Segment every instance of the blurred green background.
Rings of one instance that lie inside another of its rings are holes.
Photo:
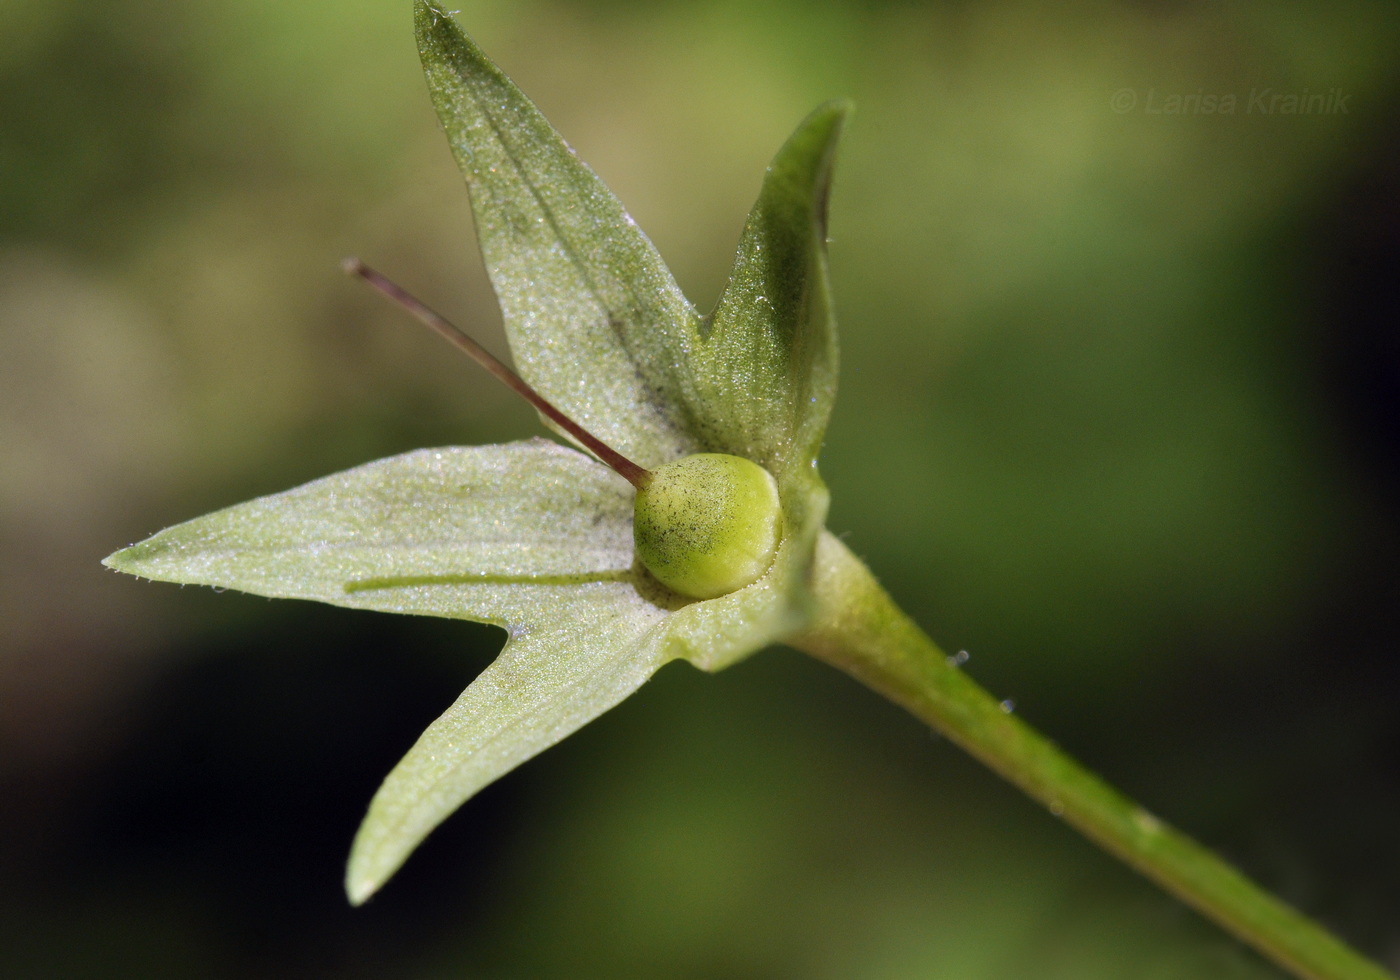
[[[338,885],[350,837],[379,778],[501,644],[498,631],[140,583],[100,569],[101,556],[177,520],[400,450],[539,435],[532,412],[337,270],[342,256],[361,254],[505,352],[461,185],[424,93],[405,0],[3,2],[0,26],[0,974],[7,977],[930,978],[1258,978],[1278,975],[883,701],[794,652],[773,649],[715,678],[675,665],[614,712],[491,788],[451,819],[369,907],[349,910]],[[834,499],[831,522],[938,641],[971,652],[967,670],[1094,768],[1392,967],[1400,969],[1400,562],[1400,170],[1400,7],[1391,3],[663,2],[461,2],[460,19],[631,208],[700,307],[714,302],[766,161],[804,113],[829,96],[856,99],[833,202],[832,260],[843,335],[843,387],[822,462]],[[1322,97],[1297,115],[1273,96]]]

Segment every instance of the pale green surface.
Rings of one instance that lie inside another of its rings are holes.
[[[693,357],[696,385],[709,404],[725,406],[724,416],[704,422],[733,453],[762,463],[785,484],[791,478],[810,478],[796,471],[819,454],[835,396],[838,352],[827,265],[828,202],[835,151],[850,104],[838,101],[824,104],[806,118],[769,167],[757,203],[748,216],[729,281],[708,323],[707,343]],[[733,388],[736,364],[742,364],[742,398]]]
[[[743,609],[730,611],[736,613],[727,621],[737,627],[743,627]],[[799,549],[791,553],[797,554],[797,560],[802,560],[801,549]],[[707,603],[697,603],[696,609],[700,606],[707,605]],[[815,524],[807,525],[814,528],[819,525],[819,521]],[[703,633],[697,633],[697,636],[703,637]],[[914,482],[909,482],[909,486],[914,486]],[[819,500],[815,497],[812,497],[812,500]],[[564,276],[564,279],[567,279],[567,276]],[[896,523],[896,529],[897,527],[897,521]],[[891,532],[896,534],[897,532]]]
[[[848,104],[830,103],[811,113],[773,160],[741,239],[729,285],[712,315],[703,321],[683,296],[649,240],[595,174],[576,157],[535,107],[437,6],[419,1],[414,9],[428,87],[471,195],[479,242],[502,310],[517,370],[540,392],[586,429],[646,468],[698,451],[730,452],[758,462],[776,474],[786,496],[801,478],[805,494],[818,490],[805,465],[817,454],[834,398],[837,354],[826,261],[826,206],[835,149]]]
[[[787,596],[798,589],[791,557],[751,587],[711,601],[687,603],[633,568],[631,488],[623,479],[581,453],[540,439],[497,446],[424,450],[372,463],[177,525],[106,559],[110,567],[152,579],[231,588],[272,597],[311,599],[358,608],[479,620],[505,626],[511,635],[505,651],[425,734],[380,788],[356,842],[347,879],[352,900],[361,901],[386,880],[428,832],[476,791],[622,700],[669,659],[685,658],[712,669],[725,665],[787,634],[798,622]]]
[[[576,576],[583,580],[568,592],[611,602],[632,594],[631,488],[625,481],[581,453],[538,439],[498,446],[420,450],[329,476],[292,490],[231,507],[169,529],[107,559],[109,566],[153,579],[227,587],[274,597],[310,599],[382,611],[466,618],[506,626],[553,616],[556,592]]]
[[[517,371],[575,422],[643,467],[651,467],[703,448],[688,428],[674,394],[684,383],[685,359],[698,336],[699,316],[683,296],[653,246],[595,174],[578,159],[529,100],[435,4],[415,3],[418,44],[432,98],[470,192],[481,250],[500,304]]]
[[[639,560],[658,580],[680,594],[697,598],[716,598],[755,582],[772,564],[781,537],[782,515],[776,482],[761,466],[740,456],[701,452],[655,468],[647,486],[638,492],[634,512],[634,539]]]
[[[478,789],[578,728],[631,693],[674,653],[664,628],[665,612],[639,595],[631,568],[631,488],[617,475],[575,451],[541,440],[497,446],[424,450],[370,464],[181,524],[107,559],[107,565],[145,577],[238,589],[272,597],[313,599],[351,607],[482,620],[506,626],[511,636],[505,651],[427,732],[385,782],[355,843],[346,884],[353,900],[359,902],[386,880],[427,833]]]
[[[526,99],[435,6],[416,6],[421,53],[431,92],[468,182],[485,256],[521,372],[575,419],[643,465],[656,466],[702,448],[756,452],[775,469],[782,512],[767,517],[785,536],[725,590],[705,575],[706,602],[688,601],[637,567],[632,550],[632,490],[621,478],[581,453],[540,441],[470,449],[425,450],[373,463],[178,525],[107,559],[109,566],[141,576],[378,610],[471,619],[504,625],[512,636],[507,648],[405,756],[377,793],[353,847],[346,888],[356,904],[375,892],[432,829],[477,790],[621,701],[669,659],[684,658],[707,670],[720,669],[801,628],[812,610],[806,579],[828,501],[814,462],[834,392],[835,341],[824,259],[825,199],[842,107],[828,106],[809,117],[773,162],[739,252],[735,286],[781,280],[751,323],[733,300],[723,306],[716,330],[704,329],[635,223]],[[782,408],[768,423],[755,416],[731,431],[723,426],[760,382]]]

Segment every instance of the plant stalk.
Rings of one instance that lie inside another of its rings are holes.
[[[1283,968],[1306,980],[1396,980],[1395,976],[1350,948],[1313,921],[1269,894],[1207,849],[1169,826],[1097,777],[1012,713],[960,669],[895,604],[860,560],[831,534],[824,534],[818,546],[814,582],[821,611],[813,627],[790,644],[848,673],[914,714],[1030,795],[1090,839]]]

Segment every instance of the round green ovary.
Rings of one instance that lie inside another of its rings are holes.
[[[707,453],[689,456],[654,469],[650,484],[637,494],[634,517],[634,538],[639,559],[657,580],[674,591],[693,598],[706,599],[728,594],[756,581],[770,567],[783,530],[777,485],[766,469],[746,459],[730,455]]]

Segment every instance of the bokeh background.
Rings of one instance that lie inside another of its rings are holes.
[[[0,974],[7,977],[932,978],[1261,978],[1279,975],[903,715],[842,676],[787,650],[770,650],[715,678],[673,665],[619,709],[486,791],[446,824],[370,906],[351,911],[338,884],[350,837],[379,778],[500,646],[499,631],[141,583],[100,569],[101,556],[177,520],[400,450],[538,435],[532,412],[337,270],[343,255],[362,254],[504,352],[498,318],[474,247],[467,200],[422,88],[406,0],[3,1],[0,25]],[[1400,969],[1400,587],[1400,344],[1400,7],[1387,2],[1033,4],[1022,2],[460,0],[460,19],[616,190],[702,308],[714,302],[766,161],[805,111],[834,95],[856,99],[834,193],[832,260],[844,342],[842,388],[822,464],[835,499],[830,522],[972,674],[1096,769],[1390,966]],[[1312,95],[1311,113],[1265,111]]]

